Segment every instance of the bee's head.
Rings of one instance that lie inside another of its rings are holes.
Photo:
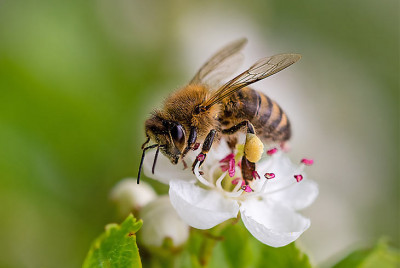
[[[161,151],[173,164],[177,164],[185,147],[185,143],[186,137],[185,130],[183,126],[177,122],[166,120],[157,115],[153,115],[152,117],[148,119],[145,123],[146,136],[157,144]]]

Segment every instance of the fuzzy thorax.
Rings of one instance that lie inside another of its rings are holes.
[[[217,118],[220,109],[220,105],[214,105],[207,110],[196,114],[196,108],[204,102],[210,95],[209,89],[203,85],[188,85],[171,94],[165,101],[163,109],[157,113],[166,120],[178,122],[182,124],[188,134],[191,126],[197,127],[198,132],[197,134],[200,139],[204,138],[209,133],[211,129],[215,129],[218,123]]]

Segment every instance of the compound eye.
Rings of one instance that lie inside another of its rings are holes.
[[[174,141],[174,142],[179,144],[184,143],[184,131],[182,126],[178,124],[176,125],[174,125],[171,130],[171,136]]]

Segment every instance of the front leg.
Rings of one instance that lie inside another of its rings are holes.
[[[189,150],[193,148],[193,146],[195,143],[197,139],[197,128],[193,126],[192,126],[190,130],[190,133],[188,138],[187,145],[182,154],[182,160],[186,154],[187,154]]]
[[[201,152],[196,158],[192,166],[192,171],[194,171],[194,169],[198,162],[200,162],[200,166],[201,166],[205,159],[207,154],[211,148],[216,132],[215,128],[214,130],[213,128],[208,134],[205,140],[204,141]]]

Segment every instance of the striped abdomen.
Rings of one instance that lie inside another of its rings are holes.
[[[257,134],[262,141],[267,143],[272,142],[280,142],[287,141],[291,135],[290,123],[285,113],[278,104],[262,93],[246,87],[237,92],[223,102],[223,108],[219,116],[219,120],[221,124],[222,129],[226,129],[243,121],[244,120],[249,120],[255,128]]]

